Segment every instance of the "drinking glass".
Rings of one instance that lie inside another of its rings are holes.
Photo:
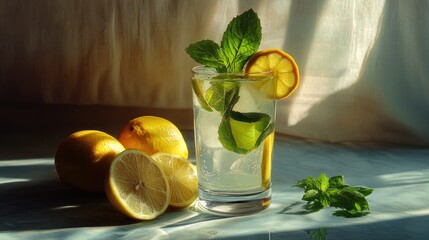
[[[219,73],[213,68],[200,66],[192,69],[193,104],[195,145],[199,192],[199,206],[211,213],[223,215],[238,215],[254,213],[267,208],[271,202],[271,165],[274,137],[275,116],[276,112],[275,89],[275,76],[274,72],[252,73]]]

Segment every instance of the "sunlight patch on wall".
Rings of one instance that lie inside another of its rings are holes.
[[[287,122],[287,124],[279,127],[280,132],[287,127],[296,125],[308,116],[310,111],[328,98],[339,92],[352,87],[360,81],[362,73],[366,70],[365,65],[368,54],[370,54],[374,44],[377,40],[382,21],[384,1],[355,1],[354,4],[327,2],[316,11],[318,14],[317,18],[310,18],[302,17],[301,21],[296,21],[300,26],[292,28],[296,31],[302,28],[311,27],[316,32],[308,33],[309,38],[305,39],[301,36],[300,41],[295,43],[295,47],[305,54],[305,56],[297,56],[301,61],[300,69],[301,83],[294,95],[286,102],[279,104],[278,122]],[[337,107],[327,104],[326,107],[332,108]],[[288,35],[293,36],[294,32],[287,32]],[[357,96],[344,96],[351,99]],[[301,14],[305,16],[305,8]],[[351,102],[346,100],[344,104]],[[358,92],[352,94],[363,94]]]

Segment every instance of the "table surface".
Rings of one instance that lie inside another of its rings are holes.
[[[226,218],[203,213],[192,207],[184,210],[169,210],[153,221],[139,221],[131,220],[119,214],[111,207],[104,194],[83,194],[72,190],[62,184],[55,175],[54,158],[55,149],[52,144],[37,143],[32,148],[30,144],[13,144],[5,145],[8,139],[1,139],[0,169],[0,239],[195,239],[388,239],[426,239],[429,232],[429,148],[421,148],[364,144],[332,144],[277,136],[274,149],[272,179],[273,185],[272,204],[268,209],[253,215]],[[349,218],[334,216],[335,208],[326,208],[316,212],[309,213],[304,210],[305,203],[301,199],[303,193],[301,189],[292,187],[297,181],[309,176],[317,176],[324,171],[328,176],[343,175],[349,185],[361,185],[375,188],[374,192],[367,197],[372,211],[370,215],[356,218]],[[192,132],[184,132],[190,149],[193,149]],[[192,150],[190,160],[196,161]]]

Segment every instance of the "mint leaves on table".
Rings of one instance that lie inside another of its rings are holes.
[[[212,81],[210,86],[205,93],[205,97],[201,86],[196,82],[199,80],[193,80],[193,88],[203,109],[210,111],[215,110],[222,115],[222,120],[218,130],[219,140],[225,148],[236,153],[245,154],[256,148],[274,129],[269,115],[261,113],[241,113],[233,111],[234,105],[238,102],[239,98],[240,82],[226,81],[220,82]],[[232,19],[223,35],[220,45],[211,40],[204,40],[191,44],[186,48],[186,52],[197,62],[206,66],[214,68],[220,73],[233,73],[242,72],[244,66],[250,57],[258,51],[262,36],[262,30],[260,20],[254,11],[251,9]]]
[[[342,210],[337,211],[333,214],[337,216],[356,217],[367,215],[370,211],[369,205],[365,197],[371,194],[373,190],[372,188],[350,186],[346,184],[343,176],[335,176],[328,178],[325,173],[321,173],[318,178],[308,177],[298,182],[294,187],[299,187],[305,190],[302,200],[307,201],[307,210],[312,211],[317,211],[325,207],[330,207],[341,208]]]
[[[262,37],[262,30],[259,18],[255,12],[251,9],[232,19],[223,35],[220,45],[211,40],[204,40],[191,44],[186,48],[186,52],[197,62],[206,66],[215,68],[219,72],[241,72],[246,62],[259,48]]]

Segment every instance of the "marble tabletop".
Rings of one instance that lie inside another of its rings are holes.
[[[37,148],[29,145],[6,145],[3,138],[0,157],[0,240],[15,239],[263,239],[426,239],[429,232],[429,148],[419,148],[407,146],[392,146],[357,143],[334,144],[277,136],[275,142],[272,177],[273,187],[272,204],[268,209],[253,215],[226,218],[207,214],[193,207],[183,210],[169,210],[153,221],[135,221],[122,216],[113,209],[103,194],[83,194],[72,190],[62,184],[58,179],[55,172],[52,144],[38,143]],[[311,213],[304,210],[305,202],[301,200],[303,193],[301,189],[292,187],[297,181],[309,176],[317,176],[324,171],[328,176],[343,175],[349,185],[361,185],[374,188],[374,192],[367,197],[371,210],[371,214],[356,218],[347,218],[332,215],[336,209],[327,208]],[[192,132],[185,132],[191,153],[190,159],[194,161],[192,138]]]

